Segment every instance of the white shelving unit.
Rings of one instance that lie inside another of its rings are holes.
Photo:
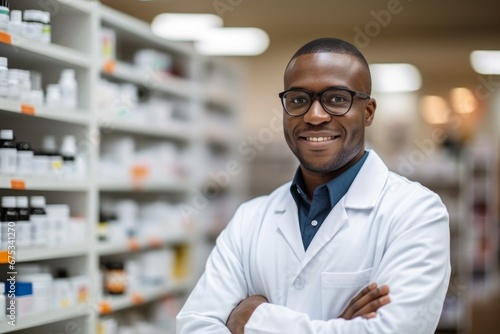
[[[102,65],[104,75],[111,78],[128,82],[144,86],[149,89],[168,94],[176,95],[181,97],[190,98],[195,94],[197,97],[201,96],[202,89],[195,83],[188,80],[171,77],[165,78],[159,77],[153,73],[143,71],[134,67],[134,66],[117,61],[112,61],[106,62]],[[107,16],[111,15],[109,11]]]
[[[41,106],[32,105],[28,104],[24,104],[18,101],[14,101],[0,97],[0,104],[2,107],[1,113],[6,116],[10,114],[13,115],[19,115],[19,117],[37,117],[45,119],[54,120],[61,122],[80,125],[89,125],[89,119],[88,114],[91,112],[67,112],[60,110],[55,110]]]
[[[78,192],[87,191],[88,185],[83,181],[78,181],[62,180],[55,177],[51,179],[31,177],[8,177],[2,176],[0,179],[0,189],[25,190],[59,191]]]
[[[499,230],[497,206],[498,198],[496,191],[498,180],[496,165],[496,156],[490,152],[495,152],[496,143],[488,141],[472,143],[468,149],[470,159],[465,163],[470,173],[467,182],[468,232],[468,238],[470,246],[470,256],[472,277],[470,286],[473,292],[470,296],[474,299],[485,300],[498,293],[499,271],[498,257],[499,247]]]
[[[473,323],[472,315],[475,302],[485,304],[498,293],[499,273],[499,229],[498,206],[498,154],[497,143],[489,139],[480,141],[469,141],[453,154],[448,155],[448,162],[452,161],[456,168],[447,168],[450,172],[445,172],[440,165],[426,164],[426,170],[414,173],[411,178],[419,182],[440,195],[450,215],[451,255],[452,272],[448,291],[438,327],[438,332],[468,333]]]
[[[56,312],[46,312],[38,314],[21,317],[17,322],[16,326],[14,327],[5,322],[0,322],[0,333],[8,333],[14,331],[12,330],[18,331],[26,329],[34,331],[36,327],[49,324],[82,317],[89,317],[90,315],[89,311],[84,311],[80,308],[73,308],[69,309],[63,310]]]
[[[437,329],[437,333],[463,333],[470,324],[469,306],[466,288],[469,278],[469,272],[467,240],[468,236],[467,207],[467,182],[469,175],[469,170],[465,167],[467,158],[463,149],[457,150],[446,149],[439,147],[427,160],[416,168],[411,175],[406,175],[410,179],[416,181],[438,194],[449,212],[450,220],[451,267],[452,271],[449,286],[440,320]]]
[[[46,247],[42,248],[38,248],[32,247],[21,249],[18,252],[16,260],[18,263],[23,262],[43,261],[47,260],[51,260],[74,257],[83,256],[87,255],[88,249],[88,245],[83,244],[79,245],[73,245],[65,247],[60,247],[50,248]]]
[[[116,242],[102,243],[98,246],[98,252],[100,256],[108,255],[129,253],[134,252],[138,252],[149,249],[157,249],[165,246],[179,244],[186,244],[194,240],[187,235],[180,234],[178,235],[173,235],[167,238],[151,237],[145,240],[130,239],[121,243]]]
[[[33,54],[39,57],[43,57],[51,59],[53,61],[63,62],[69,65],[84,67],[90,67],[90,61],[89,56],[79,51],[63,46],[54,44],[46,44],[24,38],[23,37],[9,34],[11,36],[10,43],[16,52],[16,48]]]
[[[102,300],[100,304],[100,315],[107,315],[111,313],[138,306],[155,301],[167,296],[184,291],[191,288],[193,283],[189,281],[177,282],[172,284],[153,287],[141,290],[140,292],[132,292],[125,295],[108,297]]]
[[[230,65],[199,56],[191,48],[164,40],[153,35],[148,24],[105,6],[96,1],[76,0],[53,0],[48,7],[45,3],[26,0],[11,2],[11,9],[38,9],[51,11],[52,27],[52,43],[45,44],[0,31],[0,56],[9,58],[9,67],[37,71],[42,74],[44,89],[48,83],[55,83],[62,69],[70,68],[76,71],[79,104],[77,110],[69,111],[0,98],[0,123],[2,129],[13,128],[17,140],[39,143],[45,134],[59,136],[75,134],[80,148],[85,151],[87,173],[84,180],[0,175],[0,195],[44,195],[51,199],[51,203],[68,203],[73,212],[85,219],[88,234],[85,243],[56,248],[19,248],[16,252],[16,263],[40,263],[53,268],[65,266],[88,278],[90,283],[88,302],[79,306],[19,317],[14,327],[0,320],[0,333],[14,332],[20,334],[60,331],[67,324],[77,324],[83,333],[95,333],[100,318],[148,306],[170,296],[178,296],[182,300],[193,286],[199,275],[197,268],[205,259],[196,259],[197,253],[206,256],[206,250],[198,250],[198,245],[206,239],[205,230],[201,228],[208,220],[204,213],[190,218],[189,226],[166,237],[130,238],[122,243],[97,241],[100,205],[106,199],[132,199],[142,203],[150,201],[165,201],[175,205],[190,203],[194,188],[202,189],[213,166],[202,160],[214,146],[217,153],[209,159],[223,164],[236,156],[238,122],[236,74]],[[126,136],[141,145],[168,143],[173,144],[189,157],[187,167],[197,169],[176,177],[152,178],[142,174],[140,178],[110,179],[100,177],[100,159],[105,143],[115,136]],[[102,296],[99,272],[103,262],[116,257],[122,258],[162,249],[174,250],[176,267],[172,269],[174,279],[158,286],[149,286],[117,296]],[[100,80],[136,86],[150,93],[178,103],[181,114],[185,113],[187,117],[164,124],[140,122],[128,119],[103,117],[98,101]],[[161,76],[140,69],[133,64],[132,54],[141,49],[153,49],[171,55],[175,73],[169,76]],[[116,31],[116,59],[102,61],[100,53],[100,31],[102,27]],[[234,179],[221,197],[240,194],[245,185]],[[219,70],[226,73],[222,80],[210,81],[211,75]]]
[[[185,124],[173,124],[170,126],[146,125],[141,125],[133,124],[129,122],[118,121],[115,123],[113,123],[113,130],[115,131],[139,135],[144,136],[161,138],[168,139],[175,139],[183,141],[188,141],[193,140],[195,135],[192,130]],[[103,123],[99,124],[103,126]]]
[[[189,190],[187,182],[177,181],[165,181],[161,182],[155,181],[140,181],[134,182],[129,180],[122,182],[101,182],[98,188],[102,191],[113,192],[155,192],[160,193],[164,192],[177,193],[185,193]]]

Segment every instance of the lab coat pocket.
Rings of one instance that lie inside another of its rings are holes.
[[[323,320],[326,320],[336,318],[340,315],[352,298],[366,286],[368,286],[372,271],[372,267],[371,268],[356,272],[336,273],[338,272],[325,272],[321,273],[322,294],[322,314]]]

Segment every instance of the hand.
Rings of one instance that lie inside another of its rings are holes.
[[[386,284],[378,288],[376,283],[372,283],[361,291],[358,295],[353,298],[339,317],[348,320],[350,320],[356,317],[361,316],[368,319],[376,317],[376,311],[383,306],[390,302],[389,293],[389,288]]]
[[[229,316],[226,325],[232,334],[244,334],[244,328],[254,311],[260,304],[269,302],[266,298],[260,295],[255,295],[246,298],[239,303],[233,310]]]

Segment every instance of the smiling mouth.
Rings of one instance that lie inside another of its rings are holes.
[[[320,142],[329,141],[334,139],[337,138],[333,136],[329,136],[327,137],[303,137],[306,141],[315,142]]]

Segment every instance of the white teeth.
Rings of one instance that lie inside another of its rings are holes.
[[[309,141],[321,142],[324,141],[331,140],[334,138],[330,136],[331,137],[307,137],[306,140]]]

